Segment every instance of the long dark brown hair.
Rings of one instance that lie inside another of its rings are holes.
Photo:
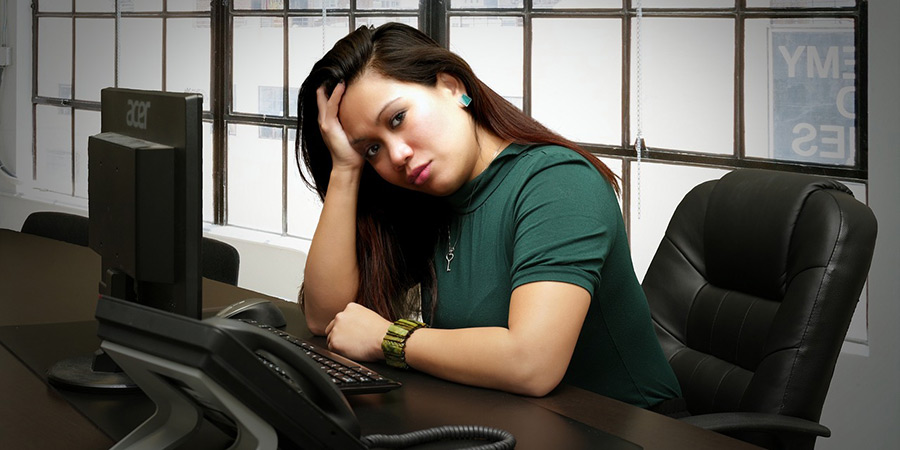
[[[522,144],[556,144],[576,151],[593,164],[618,192],[618,185],[614,174],[598,159],[572,142],[549,130],[504,99],[478,79],[465,61],[416,29],[400,23],[388,23],[376,28],[363,26],[342,39],[315,65],[300,88],[298,102],[298,132],[295,148],[298,164],[304,164],[312,179],[301,170],[302,179],[324,200],[332,167],[331,156],[319,130],[316,91],[323,84],[329,97],[337,84],[344,81],[348,86],[367,70],[373,70],[387,78],[435,87],[439,73],[447,73],[460,80],[473,100],[466,110],[472,115],[475,124],[503,139]],[[395,186],[385,181],[367,164],[363,170],[359,193],[357,217],[357,261],[360,273],[357,302],[372,309],[392,321],[415,312],[419,306],[409,291],[418,284],[423,291],[434,292],[434,249],[449,223],[450,210],[441,199]]]

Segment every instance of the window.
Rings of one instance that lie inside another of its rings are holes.
[[[331,45],[356,27],[398,20],[419,28],[465,58],[485,82],[519,108],[598,155],[622,178],[622,202],[639,278],[643,275],[675,206],[690,188],[740,166],[821,174],[841,179],[863,200],[867,191],[866,104],[866,5],[855,0],[236,0],[228,6],[203,0],[35,1],[34,148],[32,177],[37,188],[77,198],[86,198],[86,137],[99,131],[99,89],[108,86],[199,92],[204,94],[204,221],[310,240],[321,205],[300,180],[293,155],[297,93],[312,65]],[[866,341],[864,324],[851,327],[850,339]],[[645,145],[639,155],[635,147],[639,131]]]

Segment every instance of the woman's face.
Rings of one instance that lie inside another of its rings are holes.
[[[467,181],[475,177],[483,168],[478,166],[479,147],[475,137],[475,127],[471,117],[457,101],[465,91],[462,84],[454,77],[444,74],[439,75],[437,85],[432,87],[390,79],[373,71],[368,71],[348,86],[340,103],[339,118],[352,147],[365,157],[380,176],[391,184],[437,196],[445,196],[454,192]]]

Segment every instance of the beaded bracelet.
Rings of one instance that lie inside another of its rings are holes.
[[[409,367],[405,360],[405,347],[407,340],[415,330],[428,326],[422,322],[406,319],[399,319],[389,326],[388,330],[382,342],[382,348],[385,358],[387,364],[391,366],[406,369]]]

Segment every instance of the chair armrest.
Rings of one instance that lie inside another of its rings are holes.
[[[733,432],[787,432],[826,437],[830,437],[831,433],[829,429],[819,423],[795,417],[773,414],[745,412],[730,412],[726,413],[715,413],[685,417],[680,420],[701,428],[725,434]]]

